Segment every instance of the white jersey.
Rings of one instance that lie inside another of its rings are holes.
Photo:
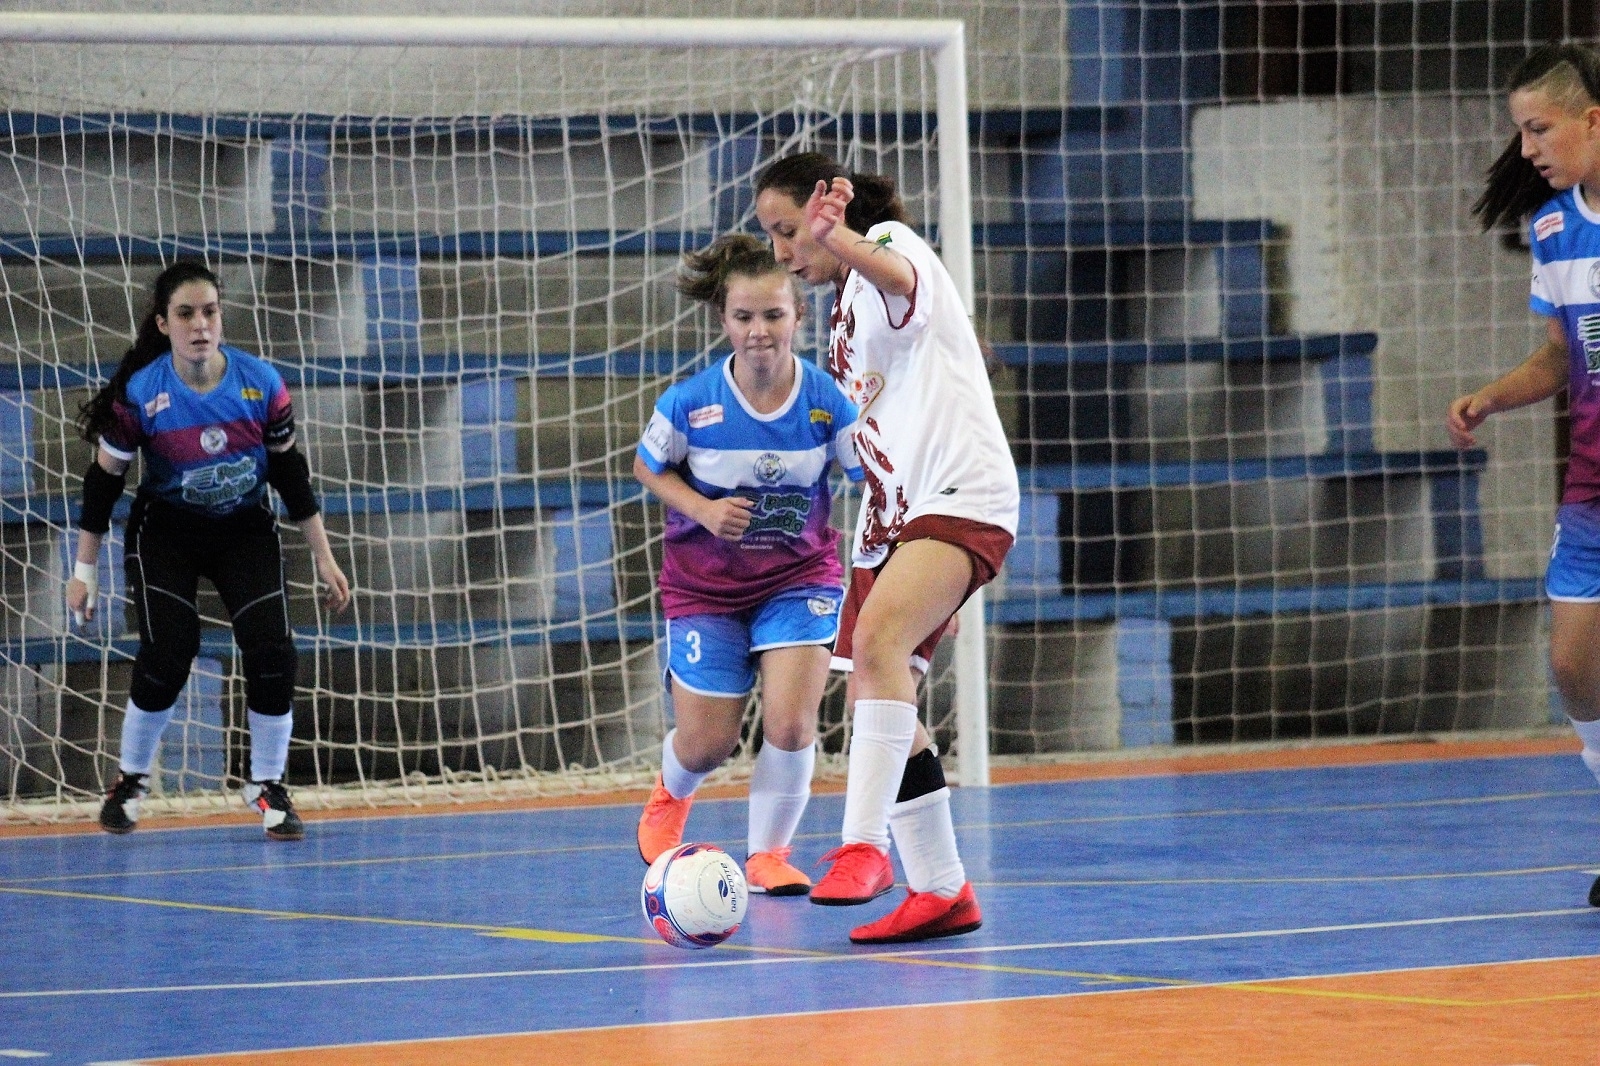
[[[931,247],[906,225],[888,221],[872,227],[865,236],[900,253],[916,271],[915,287],[907,298],[886,295],[853,270],[843,284],[833,311],[827,370],[859,410],[855,441],[867,484],[853,545],[853,563],[864,568],[879,565],[908,521],[927,515],[951,516],[1000,527],[1015,536],[1018,521],[1019,483],[1009,445],[996,409],[982,351],[955,284]]]

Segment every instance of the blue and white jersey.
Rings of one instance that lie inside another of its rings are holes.
[[[294,421],[290,396],[279,372],[265,361],[235,348],[222,346],[228,364],[218,385],[206,393],[197,393],[180,378],[169,351],[132,375],[125,389],[127,401],[115,403],[116,424],[101,436],[100,445],[113,456],[130,462],[142,448],[146,458],[141,490],[192,512],[218,517],[261,505],[266,489],[266,449],[293,441]]]
[[[1533,263],[1530,305],[1535,313],[1558,319],[1564,329],[1569,356],[1569,403],[1571,423],[1571,445],[1562,503],[1576,503],[1600,497],[1600,214],[1587,205],[1578,186],[1559,194],[1533,214],[1530,229]]]
[[[749,528],[738,542],[722,540],[688,517],[668,507],[660,585],[666,615],[733,613],[761,603],[780,591],[802,585],[838,584],[842,579],[837,533],[829,524],[831,497],[827,474],[836,462],[852,481],[863,477],[853,444],[857,411],[822,370],[797,358],[795,384],[783,406],[768,415],[754,410],[734,383],[731,356],[667,390],[658,401],[636,452],[656,474],[675,469],[693,489],[712,500],[736,495],[754,501]]]

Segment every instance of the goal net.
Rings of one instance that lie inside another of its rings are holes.
[[[292,620],[302,656],[289,777],[311,805],[644,783],[658,761],[664,722],[660,609],[653,594],[661,531],[659,511],[629,473],[637,439],[661,390],[718,356],[721,327],[673,287],[682,253],[729,229],[753,228],[753,176],[775,155],[811,148],[896,179],[918,224],[939,224],[938,46],[961,40],[950,24],[602,23],[595,21],[158,18],[60,24],[43,17],[0,25],[37,39],[0,46],[0,310],[0,813],[74,810],[112,776],[137,629],[123,586],[120,511],[100,562],[101,610],[88,630],[69,627],[63,603],[82,473],[92,453],[73,431],[79,404],[115,369],[145,309],[150,280],[178,257],[205,260],[221,277],[226,341],[271,360],[287,381],[335,552],[355,585],[351,611],[332,618],[317,606],[304,542],[285,529]],[[224,611],[203,589],[203,648],[159,754],[155,798],[183,810],[218,805],[248,763],[242,682]],[[958,119],[944,178],[965,205],[965,127]],[[841,749],[843,712],[833,696],[824,748]],[[816,306],[804,344],[813,351],[825,335],[827,305]],[[962,115],[959,84],[944,91]]]

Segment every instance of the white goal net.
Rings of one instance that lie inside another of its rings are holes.
[[[270,360],[286,378],[334,547],[356,590],[352,610],[331,618],[315,604],[309,557],[296,533],[285,531],[300,674],[289,778],[313,803],[568,788],[641,781],[658,760],[664,720],[655,575],[660,513],[628,472],[640,430],[666,384],[706,365],[722,341],[717,322],[673,288],[681,254],[732,228],[751,228],[754,172],[780,153],[813,148],[898,180],[913,217],[936,227],[940,173],[935,43],[961,40],[951,25],[617,24],[571,20],[123,19],[125,44],[102,21],[89,43],[47,19],[14,22],[47,38],[0,47],[0,396],[0,580],[0,810],[55,810],[92,796],[112,771],[137,630],[123,588],[119,520],[101,557],[102,612],[88,632],[68,627],[62,598],[82,472],[92,453],[73,431],[77,408],[128,348],[153,276],[178,257],[205,260],[222,278],[225,339]],[[240,676],[221,604],[203,597],[202,653],[160,753],[156,792],[186,809],[211,804],[239,777],[247,747]],[[842,745],[837,695],[824,746]],[[806,343],[814,347],[827,325],[819,306]]]

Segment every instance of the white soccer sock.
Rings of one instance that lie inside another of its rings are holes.
[[[685,769],[678,760],[674,747],[675,729],[668,733],[663,743],[663,753],[661,774],[663,786],[675,799],[682,800],[692,796],[709,772],[696,772]]]
[[[900,701],[859,699],[855,702],[849,754],[846,801],[842,835],[843,843],[869,843],[887,853],[889,847],[888,816],[897,795],[916,730],[917,707]]]
[[[126,705],[120,744],[120,768],[122,772],[149,775],[164,729],[173,716],[173,708],[152,712],[137,707],[130,698]]]
[[[810,744],[797,751],[786,751],[767,741],[761,748],[754,767],[749,792],[747,855],[789,845],[808,803],[815,758],[815,744]]]
[[[246,710],[250,733],[251,780],[257,782],[281,780],[285,771],[293,723],[292,710],[277,716],[261,714],[253,710]]]
[[[915,892],[933,892],[947,899],[955,898],[967,879],[957,848],[949,802],[949,788],[942,788],[931,793],[894,805],[890,812],[889,822],[909,887]]]
[[[1581,754],[1582,760],[1600,783],[1600,721],[1584,722],[1571,719],[1573,727],[1584,745]]]

